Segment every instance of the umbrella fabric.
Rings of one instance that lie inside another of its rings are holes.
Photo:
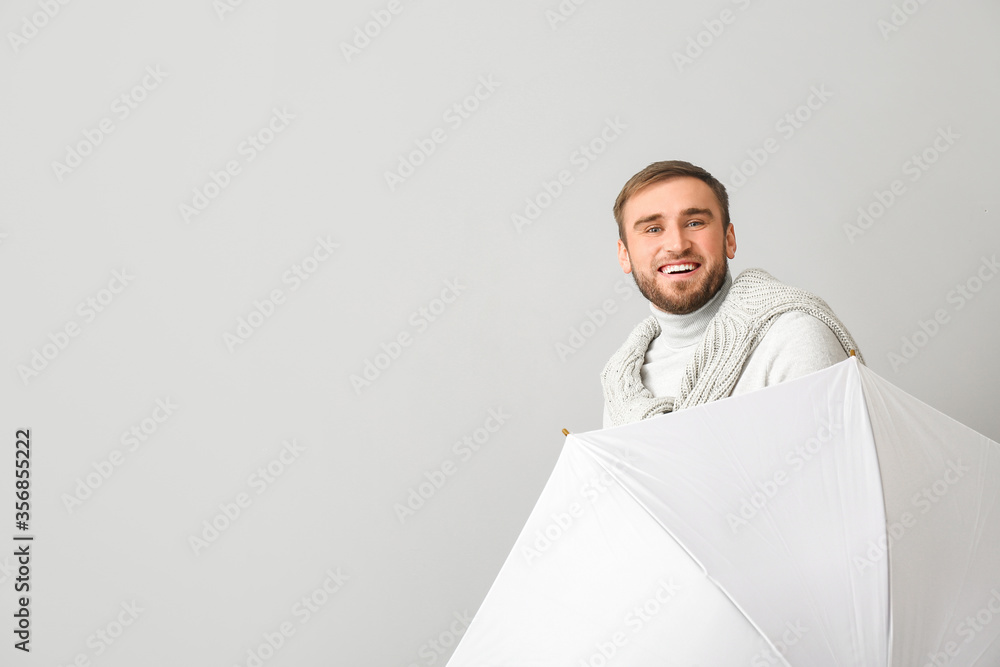
[[[451,660],[449,666],[749,665],[755,666],[890,665],[995,665],[1000,659],[1000,592],[1000,552],[999,446],[922,404],[851,359],[820,372],[767,389],[621,427],[569,436],[552,474],[513,549]]]
[[[866,568],[871,561],[888,551],[890,567],[890,595],[892,610],[892,665],[916,665],[934,667],[974,665],[1000,666],[1000,445],[913,398],[862,366],[860,373],[878,451],[888,522],[886,535],[857,560],[858,568]]]

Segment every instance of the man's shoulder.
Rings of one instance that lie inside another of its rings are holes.
[[[858,349],[852,337],[824,300],[811,292],[782,283],[762,269],[750,269],[741,273],[734,281],[737,297],[742,297],[738,310],[754,312],[756,317],[766,318],[766,330],[746,362],[736,393],[782,382],[825,368],[847,358],[849,349]]]

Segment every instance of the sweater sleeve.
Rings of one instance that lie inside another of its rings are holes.
[[[809,374],[844,360],[849,356],[832,330],[820,320],[806,313],[793,311],[778,317],[747,361],[739,380],[733,390],[733,395],[749,392]]]

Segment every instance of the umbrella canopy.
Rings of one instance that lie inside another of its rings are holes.
[[[882,379],[852,358],[822,371],[771,388],[625,426],[569,436],[553,472],[512,551],[448,665],[452,667],[734,665],[951,667],[1000,664],[1000,445],[937,412]]]

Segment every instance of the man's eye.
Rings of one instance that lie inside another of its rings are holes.
[[[698,220],[691,220],[693,221],[689,221],[688,226],[700,226],[704,224],[704,221]]]
[[[662,230],[661,229],[661,228],[657,226],[652,226],[645,230],[649,233],[654,233]]]

